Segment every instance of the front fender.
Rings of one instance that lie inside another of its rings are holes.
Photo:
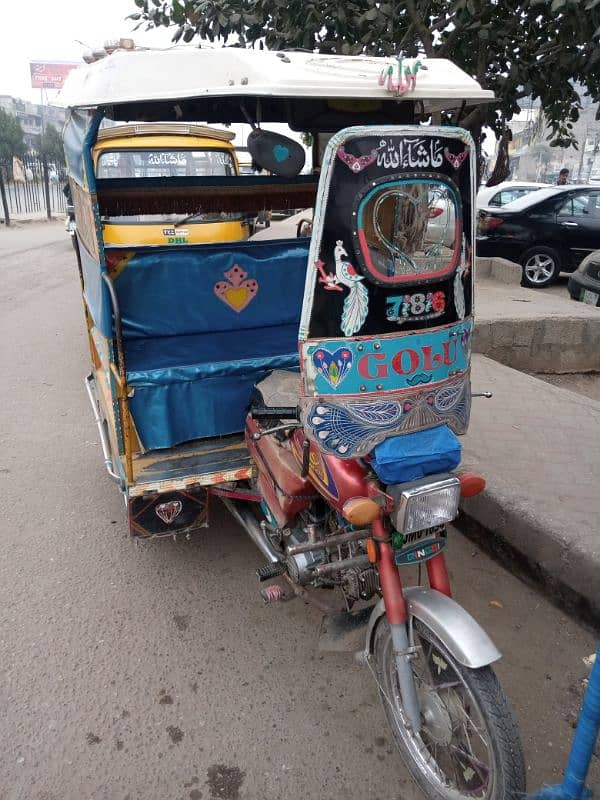
[[[488,635],[475,619],[461,606],[454,600],[435,590],[424,587],[411,587],[403,591],[409,615],[423,622],[440,640],[447,648],[451,655],[462,665],[474,669],[489,665],[500,658],[501,654]],[[385,612],[384,602],[382,598],[373,609],[368,621],[364,657],[368,658],[373,652],[373,642],[376,625]]]

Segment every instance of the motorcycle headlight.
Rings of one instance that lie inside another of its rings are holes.
[[[436,480],[425,479],[387,487],[387,491],[394,499],[394,510],[391,515],[392,525],[401,533],[411,533],[444,524],[453,520],[457,515],[461,489],[459,479],[451,475],[445,476],[436,476]]]

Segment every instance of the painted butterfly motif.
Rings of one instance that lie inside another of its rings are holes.
[[[450,152],[447,146],[444,150],[444,154],[446,158],[453,168],[454,170],[458,170],[467,157],[469,153],[468,148],[458,154],[454,154]]]
[[[215,284],[214,289],[215,294],[226,304],[233,310],[239,313],[251,302],[258,292],[259,286],[256,280],[247,278],[247,273],[237,264],[223,274],[226,279],[227,277],[227,281],[219,281]]]
[[[353,360],[352,352],[347,348],[342,347],[333,352],[321,347],[313,354],[313,363],[319,373],[334,390],[341,384],[352,368]]]
[[[355,173],[359,173],[368,166],[376,161],[377,157],[377,150],[372,150],[369,155],[358,157],[346,152],[344,146],[339,146],[337,153],[338,157]]]

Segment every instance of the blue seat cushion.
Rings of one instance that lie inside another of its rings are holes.
[[[109,253],[121,312],[128,385],[132,391],[130,406],[141,444],[146,449],[167,448],[191,440],[243,431],[245,416],[255,383],[272,370],[298,367],[298,330],[308,256],[308,242],[296,239],[269,242],[233,242],[165,248],[143,248]]]
[[[298,369],[298,325],[292,324],[208,334],[132,339],[125,341],[128,386],[134,391],[130,399],[130,407],[142,446],[147,450],[167,448],[186,441],[243,431],[246,413],[255,384],[274,369]]]
[[[374,448],[372,455],[372,466],[380,480],[387,484],[395,484],[407,482],[438,473],[447,472],[458,467],[461,459],[461,443],[447,425],[441,425],[433,428],[388,438]]]
[[[179,380],[185,381],[201,377],[245,374],[250,368],[276,369],[274,365],[283,357],[295,356],[295,364],[298,364],[298,323],[287,325],[248,329],[249,330],[127,340],[125,346],[128,384],[135,386],[168,383]]]

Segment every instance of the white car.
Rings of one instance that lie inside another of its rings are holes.
[[[505,181],[491,187],[486,186],[482,186],[477,193],[476,204],[477,209],[485,207],[498,207],[503,206],[528,194],[543,188],[548,188],[549,184],[535,182]]]
[[[263,241],[276,239],[293,238],[310,235],[312,225],[313,209],[306,209],[282,220],[275,221],[267,228],[262,229],[252,235],[249,239]]]

